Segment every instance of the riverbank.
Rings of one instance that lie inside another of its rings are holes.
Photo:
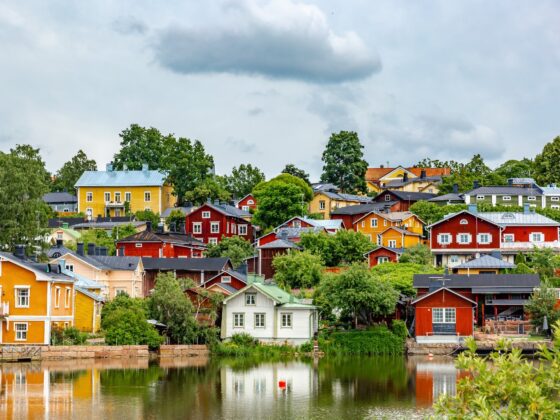
[[[523,354],[531,355],[537,353],[541,346],[545,346],[550,349],[554,346],[550,339],[539,339],[529,338],[525,336],[506,336],[488,335],[475,340],[477,347],[477,353],[484,354],[494,351],[497,347],[497,342],[501,339],[510,340],[512,348],[517,348],[521,350]],[[410,356],[419,355],[453,356],[467,349],[463,344],[449,343],[439,343],[419,344],[413,339],[407,339],[406,346],[406,354]]]

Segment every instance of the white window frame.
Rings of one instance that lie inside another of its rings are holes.
[[[393,239],[394,240],[388,240],[388,247],[391,248],[396,248],[397,241]]]
[[[239,235],[247,235],[248,232],[247,225],[243,224],[240,224],[237,230]],[[233,233],[235,233],[234,231]]]
[[[125,192],[124,196],[125,202],[129,202],[130,204],[131,200],[131,192]]]
[[[193,234],[202,234],[202,223],[200,222],[193,222],[192,225],[193,230]]]
[[[92,218],[93,216],[93,208],[88,207],[87,209],[86,207],[86,214],[91,216]]]
[[[135,247],[138,248],[142,248],[143,246],[143,244],[141,243],[135,243]]]
[[[456,324],[456,308],[432,308],[432,324]]]
[[[511,196],[502,196],[502,201],[511,201]]]
[[[70,307],[71,299],[71,288],[69,287],[65,287],[65,308],[69,308]]]
[[[104,200],[106,203],[111,201],[111,192],[104,192]]]
[[[205,219],[209,219],[211,216],[211,212],[209,211],[203,211],[202,214],[202,218]]]
[[[86,192],[86,202],[93,202],[93,192]]]
[[[490,244],[492,241],[492,235],[489,233],[479,233],[477,236],[477,242],[480,244]],[[482,241],[482,239],[480,239],[484,236],[488,236],[488,241]]]
[[[452,243],[452,235],[449,233],[439,233],[437,236],[437,243],[441,245],[448,245]],[[447,242],[443,242],[441,238],[445,237],[449,239]]]
[[[291,312],[281,312],[281,328],[293,328],[293,313]]]
[[[460,221],[460,225],[466,225],[468,224],[468,220],[466,219],[461,219]]]
[[[212,237],[210,238],[208,238],[208,244],[215,245],[219,244],[218,243],[218,238]]]
[[[527,201],[536,201],[536,196],[528,196],[527,199]]]
[[[510,233],[503,235],[503,242],[506,243],[511,243],[515,242],[515,235]],[[506,239],[508,238],[511,238],[511,240]]]
[[[151,202],[151,191],[144,191],[144,202]]]
[[[472,243],[472,236],[470,233],[466,233],[458,233],[456,236],[456,242],[459,244],[464,245]],[[461,237],[462,235],[466,235],[468,237],[468,241],[466,242],[461,241]]]
[[[321,210],[325,210],[326,208],[326,204],[325,200],[320,200],[319,203],[319,209]]]
[[[254,316],[254,328],[266,328],[266,313],[255,313]]]
[[[531,243],[532,242],[544,242],[544,238],[545,238],[544,234],[541,232],[531,232],[529,238]],[[539,235],[540,240],[534,240],[534,235]]]
[[[370,219],[370,227],[375,228],[379,227],[378,226],[378,222],[377,218],[374,218]]]
[[[387,263],[391,260],[388,259],[390,258],[386,256],[381,256],[377,257],[377,262],[378,266],[380,264]]]
[[[558,196],[552,196],[550,197],[551,201],[560,201],[560,197]]]
[[[254,200],[250,199],[246,202],[250,205],[253,205],[254,204]]]
[[[27,341],[28,329],[29,327],[28,322],[14,322],[13,326],[14,330],[15,337],[15,341]],[[18,326],[25,326],[25,329],[21,330],[18,330]],[[19,334],[22,333],[25,335],[23,337]]]
[[[245,305],[248,306],[256,306],[256,293],[252,292],[248,292],[246,293],[245,294]]]
[[[246,205],[243,205],[242,208],[242,210],[248,212],[250,209],[250,207]]]
[[[231,283],[231,276],[227,275],[229,276],[222,276],[221,281],[223,283]]]
[[[60,306],[60,294],[61,288],[58,286],[56,286],[55,289],[55,293],[54,306],[55,308],[59,308]]]
[[[22,286],[15,286],[14,288],[15,302],[15,307],[18,308],[29,308],[30,306],[30,286],[24,285],[20,285]],[[28,291],[27,292],[27,303],[22,304],[20,303],[20,299],[19,292],[24,290]]]
[[[480,194],[476,196],[476,200],[483,200],[485,199],[485,195]]]
[[[457,255],[450,255],[449,258],[449,262],[452,263],[459,263],[459,256]]]
[[[556,204],[552,204],[554,205],[551,205],[551,209],[555,209],[556,210],[560,209],[560,205]]]
[[[390,194],[386,194],[384,198],[386,202],[387,202],[391,201],[391,197],[392,198]]]
[[[113,200],[117,203],[120,203],[121,201],[121,192],[115,192],[114,194],[115,200]]]
[[[210,223],[210,232],[211,234],[215,234],[220,232],[220,222],[218,221],[214,221]]]
[[[233,324],[233,328],[243,328],[245,327],[245,323],[244,321],[245,317],[245,313],[240,313],[236,312],[238,313],[233,313],[233,320],[232,318]]]

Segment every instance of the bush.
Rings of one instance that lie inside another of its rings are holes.
[[[319,340],[319,348],[328,355],[401,355],[404,351],[404,341],[402,337],[392,332],[386,326],[377,326],[367,331],[334,332],[327,337],[321,337]]]
[[[304,353],[309,353],[313,352],[314,346],[312,342],[308,342],[299,346],[299,352]]]
[[[408,336],[408,330],[404,321],[400,320],[394,320],[392,321],[391,330],[392,332],[399,337],[404,341]]]
[[[80,331],[74,327],[70,327],[63,329],[55,325],[51,331],[51,345],[81,345],[85,343],[89,335]]]
[[[237,333],[232,335],[231,339],[231,343],[232,343],[239,346],[254,347],[258,345],[258,341],[249,334],[247,333]]]

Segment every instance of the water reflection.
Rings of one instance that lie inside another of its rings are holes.
[[[382,414],[414,413],[419,409],[429,408],[441,393],[453,394],[460,374],[453,365],[453,359],[401,358],[360,358],[354,359],[327,359],[272,363],[253,363],[239,360],[211,361],[203,359],[169,359],[151,364],[146,360],[69,361],[0,365],[0,418],[112,418],[126,419],[149,418],[353,418],[373,417]]]

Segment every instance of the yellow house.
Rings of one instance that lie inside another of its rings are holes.
[[[515,269],[516,265],[502,259],[501,255],[484,255],[465,262],[452,268],[453,274],[471,275],[478,274],[498,274],[503,273],[507,270]]]
[[[379,234],[379,240],[378,245],[390,248],[406,248],[413,247],[417,245],[421,244],[421,235],[395,226],[393,226],[386,229],[386,230]]]
[[[77,193],[78,205],[78,211],[85,213],[88,217],[107,216],[115,217],[124,216],[127,209],[133,213],[140,210],[150,210],[160,214],[166,209],[174,206],[177,200],[172,193],[172,187],[165,182],[166,178],[165,174],[159,171],[151,170],[145,165],[142,170],[130,170],[116,171],[112,169],[112,165],[107,165],[107,171],[85,171],[75,185]]]
[[[365,215],[354,223],[354,230],[362,233],[368,237],[373,242],[381,245],[381,234],[391,227],[396,227],[416,235],[420,240],[423,234],[424,226],[423,221],[419,219],[416,215],[411,212],[392,212],[386,213],[373,211]]]
[[[331,218],[331,212],[339,208],[360,204],[370,203],[372,201],[371,197],[365,196],[341,193],[329,191],[316,191],[312,200],[309,205],[309,213],[314,214],[320,214],[325,221]]]
[[[63,273],[61,267],[55,264],[38,264],[25,259],[23,247],[18,247],[15,254],[0,253],[0,344],[50,344],[51,329],[55,325],[62,328],[73,326],[74,294],[74,280]]]
[[[450,175],[450,168],[409,167],[409,168],[399,166],[395,168],[387,168],[383,167],[375,168],[369,168],[366,172],[366,184],[369,191],[378,193],[386,189],[413,192],[438,193],[440,184],[443,176]]]
[[[75,289],[75,307],[74,326],[81,331],[91,333],[95,333],[100,330],[101,314],[102,306],[104,301],[103,297],[93,291],[76,286]]]

